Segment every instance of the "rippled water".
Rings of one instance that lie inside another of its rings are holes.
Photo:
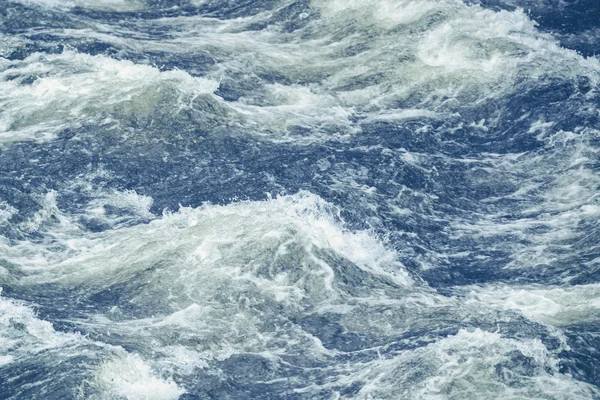
[[[595,0],[0,0],[0,399],[8,399],[564,399],[600,399],[600,108],[600,8]]]

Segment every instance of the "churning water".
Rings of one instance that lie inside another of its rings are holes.
[[[497,399],[600,399],[600,61],[600,4],[593,0],[0,0],[0,399]]]

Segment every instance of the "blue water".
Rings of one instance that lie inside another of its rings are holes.
[[[0,399],[570,399],[600,399],[600,267],[599,226],[600,76],[600,10],[595,1],[323,0],[304,1],[0,0]]]

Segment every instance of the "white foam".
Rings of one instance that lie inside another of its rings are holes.
[[[0,76],[0,143],[31,139],[44,140],[52,139],[57,132],[68,126],[76,128],[81,123],[102,123],[107,115],[116,114],[122,117],[132,116],[143,118],[152,114],[162,98],[167,96],[174,107],[173,114],[186,107],[200,95],[209,95],[217,89],[218,82],[192,76],[182,71],[175,70],[162,72],[151,66],[137,65],[129,61],[118,61],[104,56],[93,56],[69,51],[56,55],[33,54],[24,60],[10,63],[1,69]],[[38,77],[32,84],[21,84],[20,79],[5,80],[9,76]]]
[[[13,216],[14,215],[18,213],[17,209],[6,202],[2,201],[1,203],[0,201],[0,225],[7,223]]]
[[[216,65],[206,75],[214,80],[233,81],[249,78],[255,87],[238,100],[218,103],[228,111],[219,116],[223,125],[266,140],[307,142],[332,139],[343,140],[362,131],[353,117],[364,117],[369,121],[455,115],[459,105],[473,105],[509,94],[525,79],[537,80],[540,75],[561,79],[584,75],[596,81],[600,65],[597,59],[584,59],[574,52],[563,48],[550,36],[540,33],[522,10],[495,12],[458,1],[359,1],[315,0],[310,5],[321,18],[312,18],[306,27],[295,33],[287,34],[276,29],[247,30],[248,25],[266,22],[273,14],[266,12],[247,17],[223,20],[200,16],[171,17],[139,22],[146,28],[178,28],[169,39],[124,38],[110,33],[110,26],[103,27],[102,40],[139,51],[168,51],[175,56],[202,53],[212,54]],[[85,30],[69,32],[82,37],[99,34]],[[346,50],[355,48],[362,49],[355,54]],[[278,77],[276,84],[268,77]]]
[[[273,256],[272,251],[283,256],[287,250],[287,241],[301,245],[309,255],[320,249],[334,252],[370,271],[391,276],[402,285],[410,285],[410,279],[397,262],[394,252],[387,249],[374,237],[367,232],[354,232],[346,231],[336,215],[336,209],[318,197],[305,192],[292,196],[284,196],[262,202],[244,202],[221,206],[208,205],[197,208],[182,208],[178,213],[167,213],[163,217],[148,224],[97,234],[84,234],[77,225],[58,210],[56,206],[55,194],[51,192],[46,198],[47,204],[31,220],[23,225],[29,229],[41,229],[49,219],[55,223],[47,227],[55,240],[64,240],[65,251],[62,255],[52,252],[52,259],[42,263],[47,267],[33,268],[52,280],[56,279],[67,282],[88,281],[93,277],[97,284],[120,281],[138,269],[155,263],[161,259],[170,263],[180,260],[184,261],[181,267],[192,266],[196,267],[212,265],[218,268],[226,267],[235,275],[241,272],[238,268],[253,270],[252,263],[246,266],[242,264],[250,256],[244,252],[254,253],[257,261]],[[141,201],[144,213],[151,201],[130,192],[120,195],[138,207]],[[45,259],[46,251],[38,251],[38,257]],[[170,237],[168,244],[163,242],[164,237]],[[81,269],[82,263],[88,267]]]
[[[38,318],[32,308],[20,302],[0,297],[0,367],[16,363],[35,363],[41,365],[48,362],[48,358],[52,358],[52,367],[76,357],[109,358],[99,367],[81,360],[77,363],[80,375],[85,376],[82,372],[89,374],[85,382],[79,382],[81,387],[72,390],[80,390],[84,398],[112,400],[117,396],[131,400],[174,400],[184,393],[170,378],[162,378],[138,355],[125,353],[124,349],[99,342],[95,342],[78,333],[66,333],[56,331],[51,323]]]
[[[0,141],[52,138],[56,131],[74,121],[81,122],[84,115],[131,112],[139,117],[151,114],[161,95],[177,98],[168,103],[175,114],[185,108],[205,113],[193,104],[194,95],[187,90],[205,94],[215,90],[218,82],[253,77],[256,87],[236,101],[211,100],[219,110],[208,119],[215,119],[215,126],[223,126],[268,140],[308,142],[333,139],[343,140],[362,131],[353,117],[366,117],[367,121],[455,115],[458,106],[473,105],[512,93],[519,83],[542,75],[559,79],[587,76],[596,83],[600,64],[596,58],[584,59],[575,52],[562,48],[551,36],[540,33],[522,10],[495,12],[458,1],[404,0],[365,1],[313,0],[310,5],[321,17],[313,19],[298,33],[287,34],[274,29],[248,31],[246,27],[270,19],[270,12],[228,20],[197,16],[170,17],[135,22],[148,29],[171,29],[172,39],[149,38],[142,33],[125,38],[120,34],[122,27],[106,24],[94,28],[54,32],[59,35],[96,39],[139,52],[168,52],[175,56],[203,53],[212,54],[215,64],[204,79],[194,78],[180,71],[160,72],[155,68],[99,57],[73,56],[71,52],[58,56],[47,56],[51,64],[37,63],[34,56],[27,59],[30,70],[17,66],[8,69],[10,74],[46,75],[29,86],[21,87],[16,79],[0,83],[0,93],[11,93],[14,100],[0,116]],[[278,84],[260,76],[277,76]],[[348,54],[346,49],[361,48],[356,54]],[[122,103],[132,99],[131,110]],[[104,4],[99,1],[85,0],[88,4]],[[392,112],[401,103],[406,107]],[[74,73],[58,74],[66,69]]]
[[[4,366],[9,364],[14,361],[14,357],[9,355],[4,355],[6,356],[0,356],[0,366]]]
[[[475,179],[473,183],[486,185],[485,178],[495,176],[496,184],[515,189],[511,192],[500,197],[491,197],[483,200],[483,204],[491,204],[490,212],[475,213],[466,218],[460,217],[455,220],[449,215],[452,228],[449,232],[453,238],[470,237],[476,243],[486,243],[486,251],[493,249],[510,255],[511,259],[504,267],[514,269],[536,269],[540,270],[549,266],[562,266],[564,270],[553,273],[553,279],[566,283],[591,268],[595,268],[599,260],[589,260],[582,263],[582,268],[572,264],[573,244],[579,239],[583,240],[591,233],[581,227],[589,226],[598,218],[599,207],[597,189],[600,184],[600,178],[590,165],[590,160],[597,159],[597,150],[590,140],[598,134],[596,130],[586,127],[578,127],[571,131],[553,130],[554,122],[541,120],[531,123],[530,133],[535,135],[545,145],[537,152],[510,154],[486,154],[473,165],[473,171],[487,171],[480,183]],[[511,200],[515,207],[507,209],[493,207],[496,202]],[[453,253],[453,249],[449,248],[447,256]]]
[[[431,11],[439,7],[439,5],[432,1],[415,1],[411,0],[391,1],[382,1],[377,4],[356,0],[345,1],[337,0],[313,0],[312,5],[318,7],[323,18],[328,19],[332,19],[330,18],[360,21],[367,24],[376,24],[384,27],[388,29],[398,25],[408,24],[417,21]]]
[[[120,352],[97,369],[94,382],[108,394],[132,399],[175,399],[184,392],[164,371],[188,373],[240,352],[274,357],[283,352],[320,360],[336,353],[292,320],[312,312],[335,313],[342,328],[384,341],[454,314],[483,318],[492,310],[519,312],[529,318],[555,325],[597,320],[597,288],[484,288],[458,300],[442,297],[413,283],[393,252],[372,233],[348,231],[334,206],[306,192],[265,201],[182,209],[157,218],[149,212],[153,200],[134,192],[114,192],[97,195],[85,212],[106,219],[106,206],[123,208],[149,224],[123,227],[118,220],[113,230],[91,234],[58,208],[53,191],[41,200],[42,209],[18,229],[39,232],[44,238],[36,242],[0,240],[0,252],[18,271],[0,270],[0,278],[29,289],[45,283],[58,290],[81,290],[91,294],[115,288],[143,318],[119,315],[118,304],[104,315],[93,315],[85,323],[92,329],[110,331],[135,340],[140,347],[156,349],[157,359]],[[160,50],[179,54],[209,52],[217,63],[204,80],[180,71],[161,72],[158,68],[68,51],[59,55],[32,55],[23,62],[0,59],[0,142],[52,139],[61,128],[130,117],[149,118],[165,103],[172,114],[184,109],[198,111],[193,101],[203,95],[224,109],[213,114],[218,124],[272,140],[341,139],[360,132],[352,117],[361,117],[363,122],[402,122],[407,119],[456,117],[457,106],[476,105],[513,92],[518,82],[543,75],[558,79],[586,75],[597,80],[598,62],[561,48],[550,36],[540,34],[522,11],[496,13],[456,1],[363,1],[315,0],[311,4],[321,15],[299,33],[285,34],[275,28],[249,32],[243,28],[267,17],[267,13],[225,21],[194,16],[137,22],[148,27],[179,26],[170,39],[122,38],[106,24],[100,38],[140,52]],[[596,390],[559,372],[557,357],[538,340],[505,338],[499,333],[463,330],[447,338],[423,337],[431,345],[382,355],[379,360],[342,364],[324,385],[349,386],[355,382],[366,383],[358,395],[367,398],[527,397],[592,398]],[[582,141],[576,149],[577,132],[551,132],[552,121],[536,121],[530,129],[550,146],[565,146],[568,160],[552,160],[566,172],[552,180],[545,173],[548,163],[534,157],[525,163],[520,155],[489,155],[488,166],[520,179],[512,198],[529,204],[532,215],[506,220],[504,211],[450,224],[451,233],[476,239],[511,234],[529,241],[510,250],[516,255],[512,267],[529,267],[556,257],[547,251],[550,246],[578,236],[578,223],[596,219],[600,208],[594,201],[599,180],[585,166],[587,159]],[[55,332],[50,324],[37,320],[29,308],[0,300],[0,329],[17,313],[41,349],[80,339]],[[261,83],[245,98],[227,102],[212,95],[221,77],[254,75]],[[338,266],[357,267],[388,283],[366,294],[339,279]],[[74,0],[70,5],[117,10],[125,4],[121,1]],[[528,357],[527,373],[507,370],[513,356]],[[464,123],[484,133],[494,126],[491,119]],[[348,177],[346,182],[369,198],[375,190]],[[401,158],[415,167],[422,163],[420,155],[403,151]],[[6,205],[0,206],[0,224],[17,211]],[[552,228],[546,233],[529,235],[529,228]],[[0,345],[18,347],[20,339],[11,338]],[[89,29],[67,32],[88,38]],[[549,182],[540,195],[540,176]],[[464,159],[465,164],[476,165],[478,160]],[[410,40],[398,40],[399,35],[410,35]],[[37,76],[32,84],[21,82]]]
[[[27,221],[21,225],[26,231],[37,231],[43,228],[44,225],[49,224],[56,224],[60,225],[60,231],[73,230],[72,222],[58,209],[57,202],[57,195],[56,191],[51,190],[40,199],[41,208]]]
[[[94,198],[86,205],[86,212],[89,217],[99,220],[113,227],[117,227],[121,224],[126,223],[143,221],[155,218],[155,216],[150,210],[154,200],[151,197],[142,195],[133,190],[101,192],[93,190],[89,192],[95,194]],[[126,215],[119,214],[114,216],[107,215],[106,206],[114,207],[121,212],[126,212]]]
[[[517,310],[530,319],[559,327],[573,324],[591,322],[597,320],[600,316],[600,284],[595,284],[562,287],[545,287],[537,285],[523,285],[475,286],[464,290],[468,302],[474,303],[480,303],[488,307],[501,310]]]
[[[89,317],[85,325],[96,330],[136,338],[141,346],[156,346],[163,358],[148,365],[161,371],[165,365],[180,372],[192,370],[214,360],[224,359],[238,352],[277,354],[282,351],[299,352],[318,359],[330,353],[317,339],[296,324],[289,325],[288,319],[308,310],[331,308],[340,311],[351,297],[356,305],[346,309],[348,324],[357,324],[363,312],[361,308],[399,302],[386,297],[385,291],[410,292],[413,282],[398,260],[396,254],[369,232],[354,232],[345,228],[337,209],[317,196],[302,192],[265,201],[245,201],[224,206],[207,205],[197,208],[183,208],[177,212],[169,213],[147,224],[118,228],[98,233],[70,230],[78,225],[42,224],[42,232],[53,240],[38,244],[23,242],[5,247],[7,259],[18,266],[21,276],[14,276],[15,285],[32,288],[45,283],[61,290],[84,290],[89,293],[107,290],[120,283],[123,296],[108,313]],[[372,298],[354,284],[349,285],[335,268],[338,264],[361,269],[387,283]],[[137,310],[152,316],[144,318],[121,318],[117,307],[125,301]],[[178,361],[174,356],[182,347],[201,357],[196,362],[186,359]],[[133,390],[133,378],[124,378],[122,391]],[[287,337],[285,348],[281,348],[281,337]],[[275,315],[270,310],[274,307],[279,310]],[[128,291],[139,284],[139,290]],[[192,349],[187,343],[198,343]],[[164,332],[178,332],[174,336]]]
[[[124,12],[129,11],[135,11],[144,7],[146,3],[142,0],[18,0],[24,4],[33,4],[46,7],[65,9],[69,9],[75,7],[80,7],[99,10]]]
[[[185,391],[178,387],[176,383],[169,379],[164,379],[155,375],[149,365],[143,361],[140,357],[134,354],[128,354],[115,358],[103,363],[93,381],[104,390],[105,394],[110,393],[131,400],[174,400],[179,398]]]
[[[8,364],[24,357],[28,357],[45,351],[61,349],[67,354],[73,348],[85,342],[85,338],[78,334],[72,333],[64,333],[55,331],[51,323],[38,319],[34,311],[23,303],[10,300],[4,297],[0,297],[0,355],[0,364]]]
[[[499,334],[476,329],[472,331],[460,330],[457,334],[412,351],[406,351],[393,358],[379,360],[364,368],[362,372],[350,379],[360,379],[367,382],[356,398],[387,398],[391,397],[425,399],[466,398],[548,398],[567,399],[572,398],[591,399],[598,395],[598,391],[593,386],[573,380],[570,376],[558,373],[558,359],[538,340],[517,340],[506,338]],[[522,366],[522,358],[528,358],[526,370],[521,372],[515,364]],[[512,360],[513,356],[521,359]]]
[[[414,109],[402,109],[400,110],[393,110],[385,111],[377,113],[372,116],[365,119],[364,122],[371,122],[384,121],[399,122],[404,120],[426,118],[437,118],[441,116],[434,112],[428,110]]]

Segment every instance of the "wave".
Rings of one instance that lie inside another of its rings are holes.
[[[184,399],[200,396],[220,398],[553,398],[598,398],[597,343],[598,212],[598,60],[563,47],[557,37],[545,32],[516,2],[401,0],[372,2],[345,0],[233,2],[73,1],[6,1],[0,24],[8,33],[0,41],[0,324],[0,377],[7,377],[1,398]]]

